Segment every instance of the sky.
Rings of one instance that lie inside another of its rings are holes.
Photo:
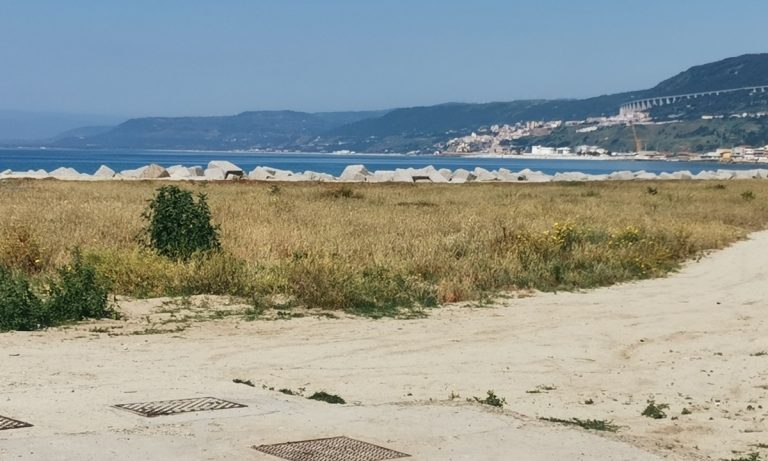
[[[362,110],[427,105],[456,101],[479,102],[548,98],[577,98],[647,88],[692,66],[742,54],[768,51],[767,2],[763,0],[471,0],[55,0],[0,0],[0,110],[99,114],[115,116],[231,115],[242,111],[287,109],[309,111]]]

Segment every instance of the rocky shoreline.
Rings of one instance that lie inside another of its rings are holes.
[[[136,169],[117,172],[104,165],[92,174],[81,173],[72,168],[58,168],[52,171],[34,170],[19,172],[8,170],[0,172],[0,179],[45,179],[50,178],[62,180],[176,180],[200,181],[243,180],[290,182],[305,182],[436,183],[459,184],[471,182],[521,182],[534,183],[574,181],[630,180],[721,180],[744,179],[768,179],[768,169],[702,171],[696,174],[686,171],[656,174],[643,171],[619,171],[608,174],[589,174],[578,172],[568,172],[551,175],[528,169],[516,172],[504,168],[489,170],[478,167],[472,170],[460,169],[437,169],[431,166],[418,169],[410,168],[371,172],[363,165],[349,165],[338,177],[325,173],[306,171],[300,173],[263,166],[247,172],[230,161],[210,161],[207,167],[178,165],[167,168],[153,164]]]

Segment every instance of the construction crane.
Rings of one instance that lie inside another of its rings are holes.
[[[635,153],[639,153],[644,150],[643,148],[643,144],[639,136],[638,135],[634,122],[630,122],[629,124],[631,128],[634,139],[635,147]]]

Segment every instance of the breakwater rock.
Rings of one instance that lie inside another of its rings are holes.
[[[303,181],[314,182],[426,183],[461,184],[472,182],[518,182],[522,183],[563,182],[660,180],[711,180],[768,179],[768,169],[702,171],[696,174],[686,171],[656,174],[643,171],[619,171],[608,174],[589,174],[578,172],[565,172],[552,175],[528,169],[516,172],[503,168],[491,171],[479,167],[472,170],[460,169],[453,171],[449,169],[437,169],[432,166],[417,169],[411,168],[375,171],[370,171],[363,165],[348,165],[338,177],[325,173],[311,171],[295,172],[262,166],[247,172],[229,161],[218,160],[209,162],[208,167],[175,165],[167,168],[154,164],[131,170],[116,171],[103,164],[93,175],[79,172],[72,168],[61,167],[49,172],[42,170],[32,170],[21,172],[7,170],[0,172],[0,180],[18,178],[73,180],[156,180],[215,181],[238,180],[297,182]]]

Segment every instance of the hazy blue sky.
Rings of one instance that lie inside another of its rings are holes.
[[[259,109],[333,110],[386,108],[456,101],[476,102],[528,98],[582,97],[649,87],[687,67],[744,53],[766,51],[768,4],[765,0],[472,0],[207,0],[0,0],[0,109],[94,113],[125,116],[156,115],[226,114]]]

